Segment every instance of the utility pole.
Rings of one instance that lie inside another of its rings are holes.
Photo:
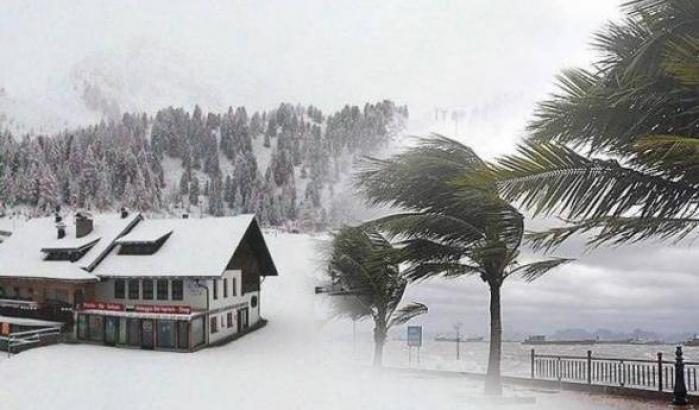
[[[456,335],[456,340],[455,338],[456,346],[456,357],[457,361],[460,360],[460,341],[461,343],[460,330],[462,324],[463,323],[459,322],[455,324],[454,323],[454,327]]]

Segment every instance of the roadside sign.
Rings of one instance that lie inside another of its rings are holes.
[[[407,326],[407,340],[408,346],[413,347],[422,347],[422,326]]]

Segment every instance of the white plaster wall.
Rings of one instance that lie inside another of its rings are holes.
[[[206,291],[202,288],[198,286],[196,280],[192,279],[183,279],[183,300],[174,300],[170,299],[171,293],[171,282],[169,285],[168,300],[157,300],[157,286],[154,282],[154,299],[142,299],[143,287],[141,283],[140,294],[141,298],[137,299],[128,299],[128,285],[126,285],[125,299],[114,299],[114,285],[115,279],[109,279],[103,279],[95,285],[95,300],[99,301],[119,303],[129,306],[140,304],[151,305],[175,305],[189,306],[195,310],[206,310]],[[200,280],[200,283],[206,287],[209,280]]]

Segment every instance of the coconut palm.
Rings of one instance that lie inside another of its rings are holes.
[[[404,273],[409,280],[417,281],[438,276],[452,278],[476,275],[488,285],[490,292],[490,347],[485,393],[501,394],[500,370],[502,329],[501,314],[501,288],[507,278],[518,275],[529,281],[536,279],[549,270],[567,261],[566,259],[552,259],[526,264],[518,264],[519,250],[524,230],[523,217],[516,209],[500,197],[493,181],[481,177],[486,164],[468,147],[442,136],[435,135],[419,141],[417,145],[388,159],[367,159],[361,166],[356,183],[372,204],[400,208],[401,212],[370,222],[398,241],[407,268]],[[471,176],[473,184],[457,187],[454,183]]]
[[[630,242],[650,238],[682,239],[699,226],[699,66],[699,3],[695,0],[634,0],[623,5],[627,17],[623,22],[610,24],[596,36],[594,44],[601,54],[591,70],[567,70],[559,78],[559,92],[539,105],[529,129],[529,137],[516,155],[502,158],[494,169],[494,174],[500,181],[501,193],[506,200],[520,201],[535,213],[561,215],[567,224],[549,231],[532,235],[532,244],[544,248],[554,247],[575,233],[589,233],[591,244]]]
[[[419,303],[412,303],[398,309],[408,282],[401,274],[399,266],[400,258],[400,250],[396,249],[386,238],[377,231],[366,227],[344,227],[334,236],[327,272],[332,282],[332,295],[336,313],[341,316],[347,316],[355,320],[370,317],[374,323],[374,351],[373,366],[381,366],[384,347],[388,330],[392,327],[403,324],[415,317],[427,312],[427,307]]]

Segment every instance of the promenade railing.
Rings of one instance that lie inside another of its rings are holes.
[[[594,356],[592,351],[587,351],[587,356],[580,356],[549,354],[539,354],[531,349],[531,378],[535,379],[554,380],[577,383],[614,386],[672,392],[675,391],[679,368],[683,377],[681,381],[689,393],[699,394],[699,362],[683,361],[681,349],[679,346],[675,358],[671,360],[665,360],[662,353],[657,353],[657,359],[632,359]]]

